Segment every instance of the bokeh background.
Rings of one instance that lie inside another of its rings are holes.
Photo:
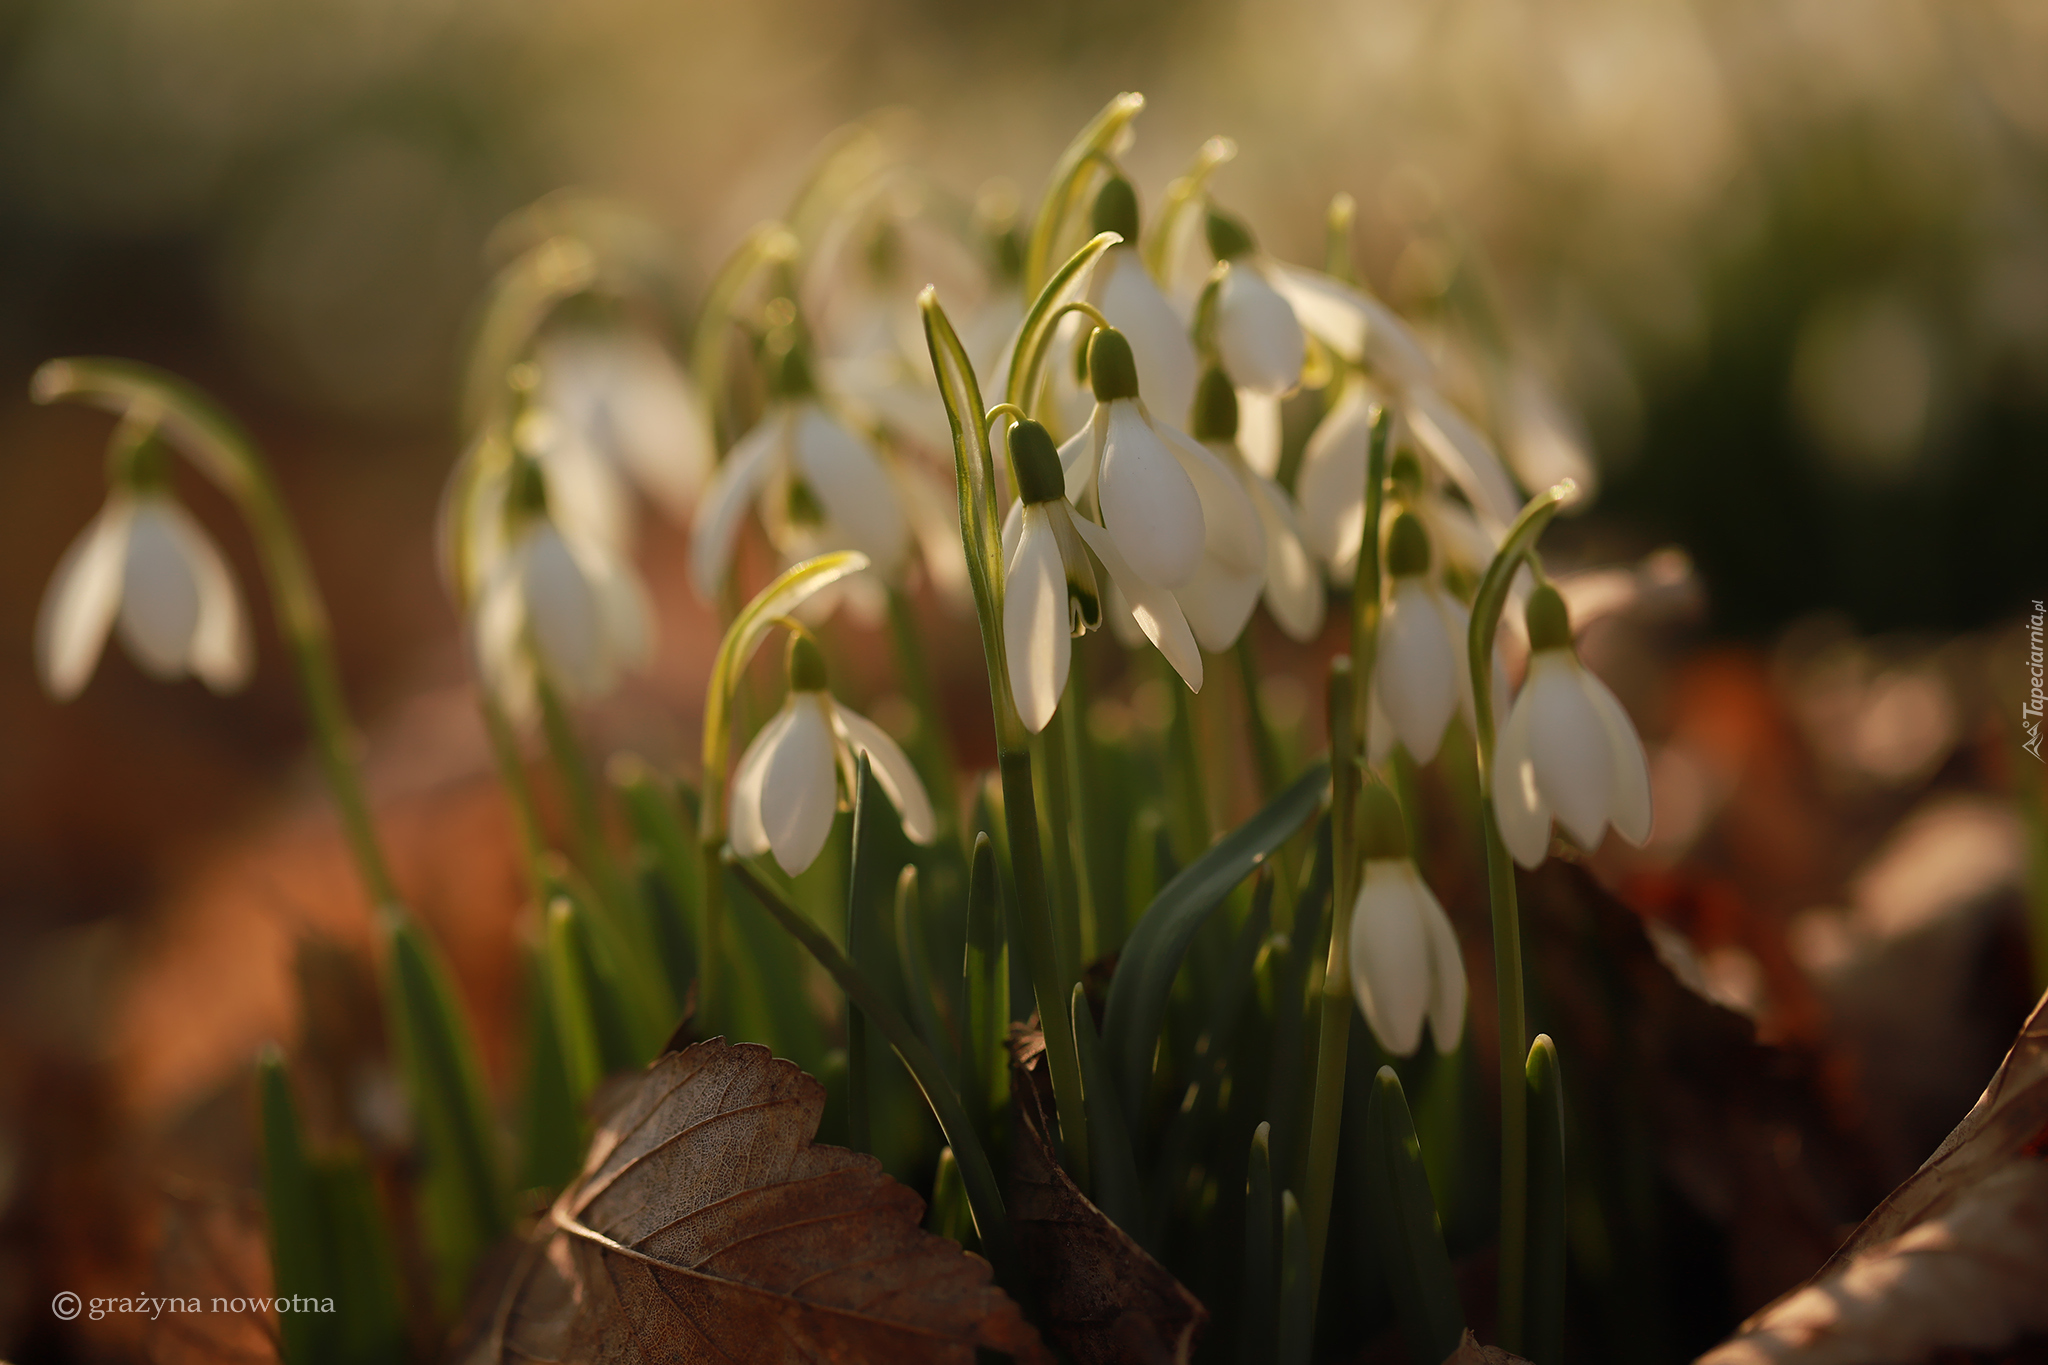
[[[2014,623],[2048,583],[2048,8],[2032,0],[1306,0],[971,4],[948,0],[592,0],[572,7],[519,0],[16,0],[0,9],[0,1353],[93,1359],[134,1343],[59,1333],[43,1306],[59,1265],[132,1264],[159,1240],[101,1197],[130,1178],[133,1131],[210,1130],[192,1116],[241,1060],[248,1023],[286,1012],[280,922],[352,895],[312,793],[292,682],[268,633],[250,696],[154,686],[113,653],[82,700],[58,709],[34,685],[29,640],[46,574],[100,499],[101,422],[28,404],[27,376],[52,354],[113,352],[177,369],[220,395],[271,450],[332,603],[349,691],[370,724],[373,780],[413,833],[399,851],[425,901],[517,897],[489,787],[464,787],[475,753],[453,620],[436,583],[429,528],[455,448],[454,381],[494,222],[541,193],[571,184],[630,201],[672,236],[680,314],[747,226],[782,209],[826,133],[882,106],[907,110],[924,165],[967,196],[999,177],[1031,196],[1069,133],[1120,88],[1150,97],[1128,165],[1153,196],[1213,132],[1241,146],[1216,188],[1280,255],[1317,262],[1329,195],[1355,195],[1361,272],[1391,302],[1424,316],[1479,288],[1511,340],[1582,414],[1605,486],[1564,542],[1592,559],[1680,546],[1697,570],[1696,610],[1643,636],[1666,652],[1624,688],[1690,821],[1653,861],[1608,869],[1636,907],[1680,924],[1728,997],[1782,1037],[1820,1040],[1853,1011],[1823,987],[1862,923],[1863,877],[1933,810],[1934,892],[1989,866],[1991,967],[1966,951],[1957,998],[1989,1000],[1983,1038],[1884,1159],[1908,1169],[1976,1093],[2030,993],[2013,916],[2040,791],[2013,734],[2023,655]],[[612,723],[655,752],[686,749],[706,641],[671,539],[649,547],[668,634],[661,666]],[[499,915],[450,947],[484,1007],[510,991]],[[251,584],[247,546],[215,500],[193,498]],[[157,963],[183,958],[184,984],[136,986]],[[1888,901],[1902,934],[1925,923]]]

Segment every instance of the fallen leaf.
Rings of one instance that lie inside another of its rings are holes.
[[[1054,1109],[1041,1032],[1017,1033],[1012,1042],[1012,1090],[1020,1134],[1012,1149],[1008,1195],[1010,1215],[1032,1289],[1042,1306],[1047,1334],[1079,1365],[1180,1365],[1188,1360],[1209,1315],[1204,1305],[1083,1194],[1054,1156]]]
[[[887,1176],[873,1157],[812,1142],[825,1101],[823,1085],[761,1046],[712,1039],[660,1058],[600,1128],[580,1181],[560,1198],[524,1248],[464,1361],[727,1362],[887,1361],[892,1365],[971,1365],[981,1347],[1036,1365],[1050,1365],[1050,1355],[1014,1303],[992,1284],[989,1264],[921,1228],[923,1201]]]
[[[1458,1347],[1444,1360],[1443,1365],[1531,1365],[1527,1360],[1503,1348],[1480,1344],[1469,1328],[1464,1334]]]

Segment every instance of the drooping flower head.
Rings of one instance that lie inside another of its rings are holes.
[[[1373,684],[1375,698],[1392,734],[1419,764],[1433,759],[1454,711],[1472,717],[1472,689],[1465,655],[1470,613],[1431,574],[1431,541],[1420,519],[1408,511],[1397,513],[1386,541],[1386,598],[1381,619]],[[1382,739],[1376,734],[1369,737],[1377,749]]]
[[[1239,387],[1263,398],[1277,398],[1298,386],[1306,356],[1306,336],[1292,306],[1267,277],[1272,266],[1258,250],[1249,228],[1234,216],[1211,207],[1205,222],[1207,241],[1217,261],[1227,266],[1215,288],[1212,325],[1216,348],[1224,367]]]
[[[735,770],[729,801],[730,843],[743,858],[771,852],[784,871],[793,877],[809,867],[824,847],[836,813],[854,794],[859,756],[867,755],[877,782],[897,809],[906,836],[923,845],[937,837],[934,810],[915,768],[897,742],[871,720],[838,703],[831,695],[823,652],[806,633],[792,633],[787,658],[788,692],[783,706],[746,747]]]
[[[1627,841],[1640,847],[1651,833],[1652,813],[1647,759],[1636,729],[1613,692],[1579,662],[1573,645],[1568,611],[1558,590],[1546,583],[1531,593],[1526,614],[1530,644],[1528,670],[1496,742],[1492,775],[1492,800],[1504,843],[1518,862],[1533,869],[1548,856],[1552,817],[1583,850],[1596,850],[1609,824]]]
[[[1395,1056],[1407,1056],[1417,1051],[1426,1022],[1440,1054],[1455,1049],[1461,1036],[1467,996],[1467,981],[1458,942],[1444,909],[1415,868],[1400,806],[1384,787],[1369,781],[1360,793],[1360,815],[1365,863],[1351,918],[1349,953],[1352,986],[1362,1012],[1383,1048]]]
[[[1186,322],[1148,272],[1138,247],[1140,222],[1138,199],[1130,182],[1121,175],[1112,175],[1097,192],[1091,213],[1091,233],[1115,232],[1123,239],[1096,262],[1086,297],[1126,339],[1133,360],[1137,382],[1156,411],[1177,427],[1186,422],[1198,380],[1198,359]]]
[[[1220,575],[1225,609],[1247,614],[1263,589],[1263,600],[1285,633],[1301,642],[1315,637],[1323,623],[1326,603],[1321,571],[1303,540],[1299,511],[1292,496],[1269,477],[1253,468],[1238,445],[1239,397],[1232,375],[1213,365],[1204,374],[1195,400],[1193,437],[1234,474],[1256,511],[1267,552],[1261,574]],[[1232,637],[1243,628],[1241,617]]]
[[[124,425],[115,433],[115,485],[101,511],[73,542],[57,566],[40,608],[36,634],[37,667],[46,690],[60,702],[76,695],[91,677],[110,632],[117,634],[129,653],[147,673],[168,681],[191,673],[216,692],[231,692],[246,683],[253,661],[246,612],[226,563],[207,535],[176,500],[170,489],[167,452],[152,432]]]
[[[553,439],[576,453],[561,457],[568,464],[583,456],[602,460],[600,475],[621,471],[675,519],[686,523],[713,464],[709,424],[688,375],[659,341],[643,332],[620,327],[576,326],[550,331],[536,346],[537,408],[558,428]]]

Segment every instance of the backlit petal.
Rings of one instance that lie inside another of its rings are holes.
[[[1402,743],[1419,764],[1433,758],[1458,701],[1459,650],[1452,641],[1426,580],[1420,574],[1397,577],[1381,621],[1375,684],[1381,703]]]
[[[1239,386],[1274,397],[1287,392],[1299,382],[1306,349],[1305,336],[1292,308],[1255,267],[1241,261],[1223,280],[1216,299],[1215,340],[1225,370]]]
[[[1201,507],[1204,557],[1216,561],[1229,572],[1263,574],[1266,548],[1258,514],[1240,478],[1215,452],[1171,426],[1154,422],[1154,428],[1174,450],[1197,493]]]
[[[1152,409],[1177,424],[1187,421],[1198,380],[1198,359],[1185,323],[1146,271],[1136,248],[1120,246],[1109,249],[1096,265],[1089,291],[1091,300],[1131,344],[1141,396]]]
[[[1267,548],[1264,596],[1269,610],[1284,632],[1297,641],[1308,641],[1319,633],[1325,616],[1326,596],[1322,573],[1305,545],[1292,499],[1276,484],[1254,472],[1246,478],[1247,489],[1259,514]]]
[[[1563,827],[1587,853],[1597,849],[1603,835],[1612,792],[1613,770],[1605,728],[1582,684],[1580,667],[1567,649],[1544,650],[1532,655],[1524,687],[1530,702],[1529,750],[1540,791]]]
[[[835,702],[833,706],[834,720],[854,754],[866,753],[876,779],[897,810],[906,835],[914,842],[928,845],[937,835],[934,809],[917,771],[899,744],[873,721]]]
[[[1304,540],[1338,580],[1348,582],[1355,572],[1364,518],[1364,488],[1374,397],[1364,385],[1352,381],[1309,437],[1295,485]]]
[[[1405,322],[1391,308],[1373,296],[1319,272],[1275,262],[1268,279],[1293,308],[1299,323],[1350,362],[1362,363],[1404,385],[1431,381],[1435,368]]]
[[[1101,563],[1141,631],[1168,660],[1192,690],[1199,692],[1203,679],[1203,663],[1200,650],[1175,597],[1169,590],[1152,585],[1139,578],[1124,560],[1113,538],[1102,528],[1083,518],[1073,517],[1072,525]]]
[[[1551,836],[1551,812],[1538,786],[1530,752],[1531,698],[1527,681],[1517,697],[1497,735],[1492,775],[1494,811],[1504,844],[1518,863],[1533,870],[1548,856]]]
[[[798,875],[814,861],[830,833],[838,803],[834,736],[824,708],[829,704],[821,693],[797,694],[790,710],[790,722],[767,757],[761,783],[759,806],[763,830],[778,864],[791,876]]]
[[[1354,905],[1349,945],[1352,986],[1363,1014],[1384,1049],[1395,1056],[1407,1056],[1416,1052],[1431,993],[1429,944],[1418,894],[1419,886],[1406,859],[1373,859],[1366,862],[1363,880]]]
[[[1417,387],[1407,393],[1406,417],[1420,444],[1470,499],[1482,517],[1503,526],[1510,524],[1519,512],[1521,500],[1496,451],[1485,435],[1439,394],[1427,387]]]
[[[164,509],[171,532],[181,542],[198,590],[199,612],[189,652],[190,670],[217,694],[235,691],[246,683],[254,660],[246,612],[231,572],[210,538],[176,503],[167,503]]]
[[[1199,566],[1205,541],[1202,507],[1197,491],[1183,464],[1134,400],[1119,400],[1108,405],[1108,434],[1099,483],[1103,522],[1135,576],[1157,587],[1172,588],[1187,581]]]
[[[1612,776],[1608,818],[1620,836],[1638,848],[1648,840],[1652,826],[1651,790],[1645,751],[1638,732],[1618,699],[1598,677],[1582,666],[1579,671],[1582,688],[1600,720],[1608,742]]]
[[[1056,535],[1048,514],[1041,507],[1027,507],[1014,520],[1021,526],[1012,549],[1006,549],[1007,563],[1004,604],[1004,634],[1010,684],[1018,712],[1028,730],[1038,734],[1050,720],[1066,682],[1071,652],[1066,581]]]
[[[735,851],[746,858],[769,851],[769,842],[761,812],[761,792],[769,760],[794,720],[797,696],[793,694],[784,703],[783,708],[763,726],[743,752],[734,772],[728,806],[729,839]]]
[[[595,696],[610,687],[614,670],[606,648],[604,619],[597,594],[576,555],[551,523],[541,521],[532,528],[514,552],[519,569],[528,633],[545,676],[565,692],[576,697]]]
[[[1414,879],[1422,912],[1423,927],[1428,940],[1430,971],[1429,1023],[1437,1051],[1442,1054],[1455,1050],[1461,1037],[1467,1001],[1467,980],[1459,942],[1443,907],[1411,864],[1408,871]]]
[[[846,546],[866,554],[877,571],[889,574],[900,564],[908,545],[909,525],[892,481],[875,449],[815,403],[805,403],[798,412],[792,437],[792,465],[816,494],[838,539]]]
[[[1269,479],[1277,477],[1282,457],[1283,433],[1280,399],[1239,387],[1237,394],[1239,416],[1237,444],[1247,463],[1255,472]]]
[[[60,702],[75,696],[90,678],[120,606],[128,537],[133,515],[133,500],[117,493],[71,543],[54,572],[39,611],[36,637],[37,663],[45,688]]]
[[[186,673],[200,611],[198,576],[164,498],[150,497],[136,501],[127,544],[117,628],[124,644],[144,670],[159,678],[175,678]]]
[[[697,506],[691,525],[690,568],[692,587],[701,600],[715,601],[728,571],[739,530],[750,504],[786,457],[791,415],[786,409],[774,409],[731,448]]]

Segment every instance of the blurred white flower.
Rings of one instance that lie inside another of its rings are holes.
[[[1272,399],[1288,392],[1298,385],[1306,355],[1306,336],[1291,304],[1276,288],[1269,275],[1278,268],[1259,252],[1248,229],[1234,217],[1211,207],[1206,220],[1207,240],[1216,259],[1229,267],[1215,288],[1213,325],[1216,350],[1231,378],[1245,391]]]
[[[538,405],[558,422],[563,439],[603,458],[625,473],[672,517],[686,522],[713,464],[711,438],[703,408],[687,375],[666,348],[651,337],[633,330],[581,327],[550,333],[537,347]]]
[[[1205,373],[1199,387],[1194,412],[1195,437],[1235,475],[1256,510],[1266,549],[1263,571],[1242,608],[1247,614],[1261,587],[1269,611],[1285,633],[1299,641],[1308,641],[1320,631],[1325,616],[1326,598],[1322,572],[1304,540],[1298,510],[1291,495],[1248,462],[1237,441],[1241,394],[1233,388],[1232,377],[1214,366]]]
[[[91,677],[110,631],[117,631],[128,652],[147,673],[166,680],[192,673],[217,692],[234,691],[247,681],[253,660],[245,608],[222,556],[197,524],[160,485],[117,489],[60,560],[40,607],[36,638],[37,664],[44,686],[58,701],[74,697]]]
[[[789,692],[781,709],[752,740],[737,763],[729,801],[730,841],[736,853],[748,858],[772,851],[777,863],[792,877],[807,869],[822,850],[841,802],[841,783],[849,799],[855,787],[859,755],[867,755],[878,784],[898,810],[906,836],[923,845],[936,838],[935,814],[920,778],[902,748],[874,722],[837,703],[826,688],[824,663],[815,643],[800,634],[792,637],[789,658]]]
[[[1351,981],[1359,1006],[1382,1048],[1396,1056],[1412,1055],[1419,1047],[1425,1021],[1440,1055],[1455,1049],[1460,1039],[1467,1000],[1467,982],[1458,941],[1442,905],[1426,885],[1411,858],[1399,807],[1382,786],[1369,782],[1360,795],[1366,855],[1361,882],[1352,910],[1349,946]]]
[[[1086,297],[1127,340],[1135,361],[1138,385],[1153,408],[1177,426],[1187,421],[1198,380],[1198,358],[1185,321],[1147,271],[1139,250],[1139,216],[1135,192],[1127,179],[1113,175],[1098,193],[1093,208],[1091,232],[1115,231],[1123,240],[1103,253],[1093,267]]]
[[[534,668],[565,696],[583,700],[609,692],[623,671],[643,664],[652,651],[652,618],[644,590],[632,569],[604,544],[567,533],[548,513],[546,475],[534,461],[521,459],[512,470],[505,549],[489,569],[476,600],[473,625],[479,667],[485,681],[515,719],[525,720],[533,708]]]
[[[692,525],[691,570],[693,588],[706,601],[715,599],[725,579],[747,507],[756,503],[771,540],[784,554],[809,555],[842,548],[862,551],[885,577],[900,570],[912,542],[911,527],[896,483],[880,452],[822,404],[795,349],[782,358],[776,396],[757,425],[731,448],[698,505]]]
[[[1587,852],[1597,849],[1608,824],[1629,843],[1642,846],[1652,829],[1649,769],[1640,737],[1615,695],[1579,662],[1572,644],[1567,610],[1557,590],[1545,584],[1530,595],[1527,614],[1531,653],[1524,681],[1496,741],[1492,778],[1492,798],[1503,841],[1518,863],[1533,869],[1548,855],[1552,817]]]

